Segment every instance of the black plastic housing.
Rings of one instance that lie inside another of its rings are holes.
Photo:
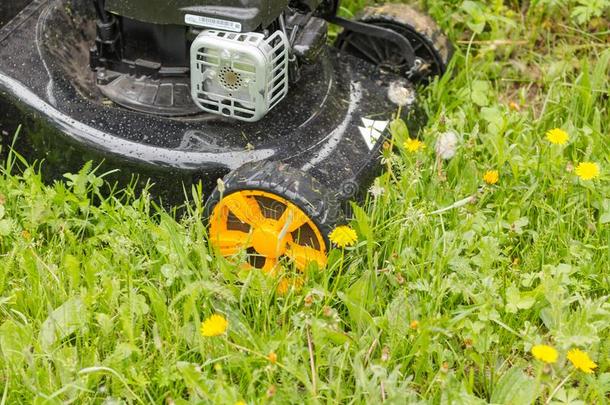
[[[242,24],[242,32],[250,32],[269,25],[275,20],[288,5],[288,0],[175,0],[171,1],[163,0],[106,0],[106,9],[112,13],[132,19],[153,24],[170,25],[185,25],[185,18],[186,14],[205,16],[236,22]]]
[[[293,86],[286,99],[258,123],[237,122],[204,114],[182,118],[170,118],[136,112],[104,103],[86,65],[87,55],[85,44],[94,39],[94,25],[76,8],[68,16],[65,3],[34,0],[23,19],[17,19],[0,28],[0,139],[3,145],[11,144],[17,127],[22,124],[22,132],[15,145],[16,150],[30,161],[43,161],[44,176],[47,180],[61,179],[64,173],[78,171],[86,161],[104,162],[100,171],[121,169],[107,179],[125,183],[138,174],[142,185],[150,179],[155,185],[151,191],[154,196],[171,205],[180,204],[191,185],[201,183],[205,194],[209,195],[219,178],[246,163],[265,160],[280,161],[308,173],[337,194],[343,204],[366,190],[380,168],[380,155],[386,132],[372,145],[361,134],[364,118],[388,122],[392,117],[392,108],[386,96],[387,86],[400,77],[381,74],[371,64],[326,47],[318,62],[303,67],[301,81]],[[412,112],[411,108],[404,108],[404,115]],[[37,43],[37,32],[42,40]]]

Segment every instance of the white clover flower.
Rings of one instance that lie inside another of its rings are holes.
[[[402,107],[413,104],[415,100],[415,91],[409,85],[406,81],[402,80],[396,80],[391,83],[388,89],[388,97],[391,102],[397,105]]]
[[[391,155],[387,157],[382,157],[381,160],[382,165],[388,165],[393,166],[397,164],[399,159],[398,155],[394,154]]]
[[[445,160],[449,160],[455,156],[458,146],[458,137],[455,132],[450,130],[439,135],[435,147],[435,151],[438,157]]]
[[[385,189],[382,185],[381,187],[377,182],[371,186],[368,191],[375,199],[381,196],[385,193]]]
[[[406,208],[404,212],[403,223],[411,225],[412,224],[416,224],[420,223],[426,219],[425,213],[421,210],[415,207],[410,206]]]

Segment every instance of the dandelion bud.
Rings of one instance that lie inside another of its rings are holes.
[[[381,360],[382,362],[386,362],[389,360],[390,354],[390,350],[388,346],[384,346],[382,350],[381,356]]]
[[[513,101],[511,101],[510,100],[509,105],[510,110],[519,112],[520,110],[521,112],[521,106],[517,103]]]
[[[220,194],[224,194],[224,193],[226,189],[225,184],[221,178],[218,178],[217,181],[217,188]]]

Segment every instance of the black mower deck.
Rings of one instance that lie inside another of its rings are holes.
[[[133,174],[139,175],[142,182],[149,178],[157,184],[152,192],[169,204],[183,201],[183,187],[201,181],[207,194],[216,184],[216,179],[247,162],[263,160],[283,161],[312,175],[346,200],[368,184],[376,173],[383,137],[369,145],[365,140],[363,119],[387,122],[393,109],[387,98],[387,85],[398,77],[378,75],[374,66],[330,48],[321,63],[303,69],[301,80],[290,88],[288,97],[258,123],[229,121],[217,116],[203,114],[180,118],[163,118],[135,112],[108,103],[95,89],[92,73],[82,67],[87,66],[88,44],[94,32],[86,24],[68,17],[69,2],[58,0],[35,0],[14,19],[18,8],[30,2],[15,0],[0,5],[0,126],[3,144],[10,144],[17,126],[23,126],[15,148],[31,161],[44,159],[44,173],[54,179],[69,171],[77,170],[87,161],[104,162],[104,170],[120,168],[119,180],[129,180]]]

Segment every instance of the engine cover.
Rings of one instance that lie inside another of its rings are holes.
[[[200,17],[236,23],[243,27],[239,31],[247,32],[254,31],[260,28],[266,28],[288,7],[288,0],[157,0],[105,0],[106,9],[116,15],[143,22],[160,25],[180,25],[195,26],[199,28],[224,29],[215,25],[200,24],[189,22],[190,17]]]
[[[194,41],[191,48],[191,91],[194,102],[204,111],[250,122],[259,120],[285,97],[288,91],[288,78],[289,44],[285,34],[278,30],[267,38],[262,33],[234,33],[223,31],[205,30]]]

